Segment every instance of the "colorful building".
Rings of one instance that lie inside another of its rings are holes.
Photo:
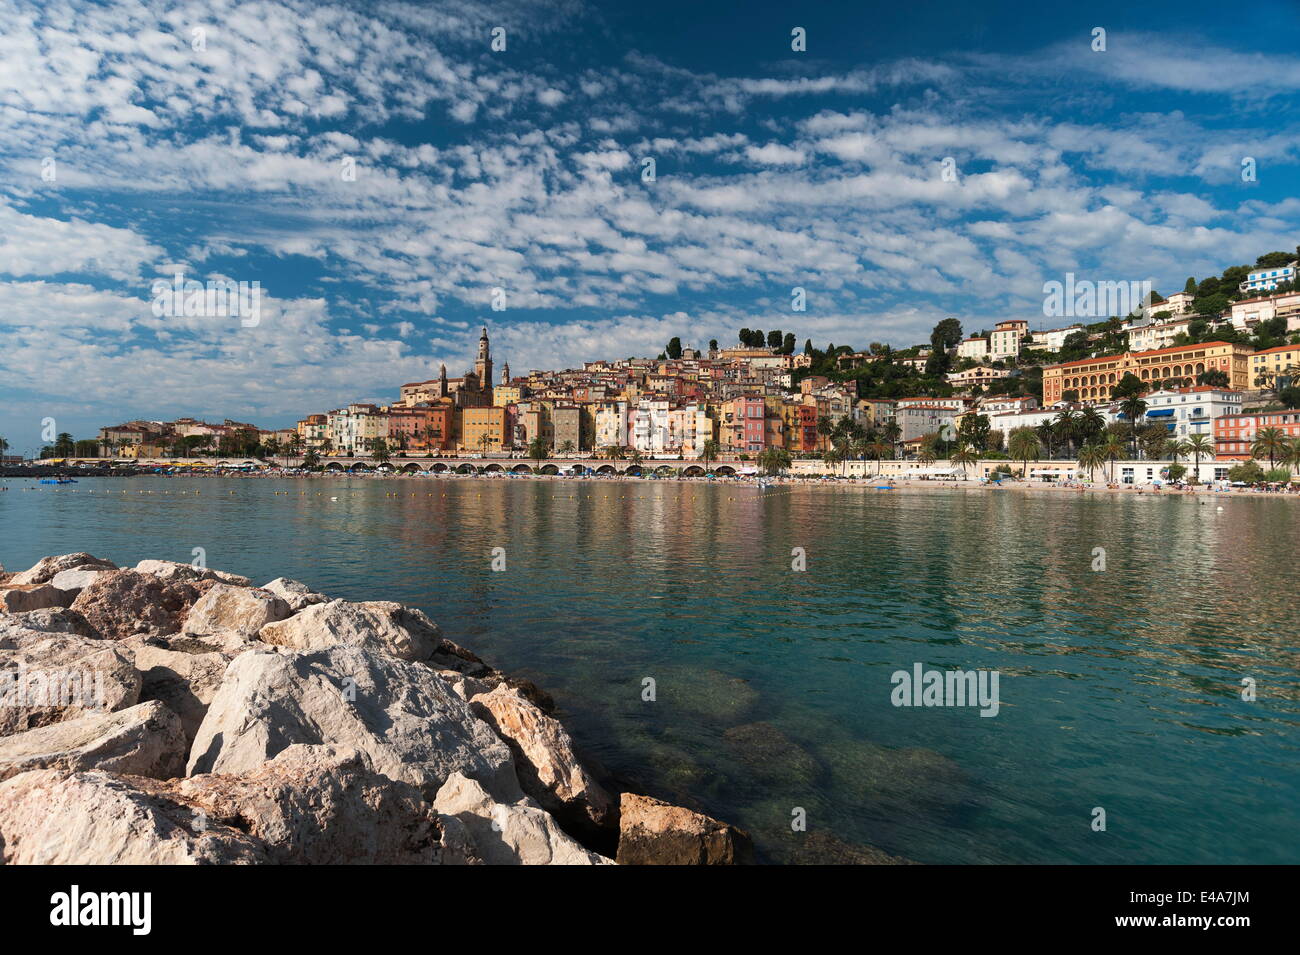
[[[1162,380],[1173,378],[1192,378],[1209,370],[1219,370],[1227,374],[1231,390],[1244,390],[1250,387],[1249,360],[1251,349],[1241,345],[1222,342],[1210,342],[1149,351],[1099,357],[1046,366],[1043,371],[1043,402],[1049,406],[1061,401],[1066,390],[1075,392],[1081,402],[1109,401],[1112,388],[1122,380],[1125,374],[1132,373],[1150,387],[1157,387]]]

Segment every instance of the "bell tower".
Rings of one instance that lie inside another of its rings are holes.
[[[479,339],[477,356],[475,364],[475,371],[477,375],[482,389],[489,390],[492,386],[492,371],[493,365],[490,355],[489,339],[486,327],[484,325]]]

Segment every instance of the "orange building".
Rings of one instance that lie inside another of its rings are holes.
[[[492,453],[501,451],[508,442],[508,410],[503,407],[472,407],[462,409],[460,413],[461,424],[458,445],[463,450]]]
[[[1293,440],[1300,437],[1300,410],[1285,410],[1256,413],[1220,416],[1213,421],[1213,433],[1215,442],[1216,460],[1246,460],[1251,458],[1251,449],[1258,431],[1264,428],[1277,428]]]
[[[1063,400],[1064,391],[1076,391],[1080,401],[1109,400],[1111,389],[1130,372],[1154,389],[1165,379],[1192,378],[1209,370],[1221,370],[1227,374],[1230,389],[1242,391],[1251,387],[1249,365],[1252,350],[1242,345],[1220,342],[1209,342],[1147,351],[1079,360],[1045,367],[1043,371],[1043,402],[1046,407]]]

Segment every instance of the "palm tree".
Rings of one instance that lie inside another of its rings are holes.
[[[1068,449],[1072,451],[1075,438],[1078,436],[1079,416],[1070,409],[1063,409],[1052,423],[1052,428],[1057,438],[1065,442]]]
[[[1076,422],[1076,432],[1082,441],[1095,440],[1105,428],[1106,422],[1104,417],[1094,407],[1088,407],[1079,413]]]
[[[792,460],[790,453],[784,449],[774,446],[766,449],[758,455],[757,462],[770,476],[779,476],[782,472],[790,467]]]
[[[1258,431],[1251,449],[1252,458],[1268,458],[1271,470],[1275,465],[1276,458],[1286,455],[1290,445],[1290,441],[1281,429],[1274,427],[1266,427]]]
[[[931,446],[927,445],[921,447],[917,454],[917,460],[924,464],[928,464],[933,463],[936,459],[936,453]]]
[[[1193,434],[1185,443],[1186,449],[1184,453],[1189,454],[1194,458],[1195,465],[1193,474],[1192,483],[1199,483],[1199,464],[1202,456],[1214,455],[1215,442],[1211,436],[1204,434]]]
[[[822,440],[823,449],[827,448],[827,439],[831,437],[834,433],[835,428],[829,418],[823,417],[819,417],[816,428],[817,433]]]
[[[604,454],[607,459],[612,460],[623,460],[626,456],[626,451],[622,446],[616,445],[611,445],[604,448]]]
[[[1289,443],[1285,456],[1281,459],[1281,463],[1294,473],[1300,470],[1300,440]]]
[[[1037,461],[1041,453],[1041,442],[1036,432],[1031,428],[1022,428],[1012,433],[1008,446],[1008,450],[1013,459],[1022,460],[1023,467],[1022,476],[1028,478],[1028,460],[1032,458]]]
[[[838,451],[833,447],[826,449],[821,458],[828,468],[833,468],[840,463],[841,457]]]
[[[538,463],[547,457],[549,449],[542,437],[538,436],[532,439],[528,444],[527,451],[528,456]]]
[[[1078,461],[1080,466],[1088,469],[1089,479],[1092,480],[1096,469],[1104,466],[1106,459],[1103,445],[1091,443],[1085,445],[1080,449]]]
[[[962,469],[963,477],[966,477],[967,466],[977,461],[978,457],[971,448],[967,444],[963,443],[951,455],[950,460],[954,463],[960,465]]]
[[[901,437],[901,428],[896,421],[891,420],[885,426],[882,432],[884,437],[890,444],[893,451],[893,457],[897,457],[897,445]]]
[[[719,451],[719,445],[717,441],[711,438],[705,440],[702,445],[700,458],[704,461],[705,469],[708,472],[710,464],[716,457]]]
[[[1114,484],[1114,461],[1128,459],[1124,441],[1116,434],[1110,433],[1106,441],[1101,447],[1101,452],[1104,459],[1110,462],[1111,468],[1110,481]]]
[[[643,463],[644,459],[642,452],[636,448],[632,448],[629,455],[630,465],[639,467]]]
[[[574,452],[575,448],[574,442],[571,440],[565,440],[561,445],[559,449],[560,453],[564,455],[570,455]]]
[[[1137,452],[1137,428],[1138,420],[1144,416],[1148,404],[1138,395],[1131,395],[1120,402],[1120,410],[1130,420],[1132,449],[1134,456]]]

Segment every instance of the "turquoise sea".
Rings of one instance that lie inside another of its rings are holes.
[[[627,786],[699,808],[749,829],[766,861],[851,861],[872,847],[924,863],[1300,863],[1300,607],[1295,584],[1300,555],[1300,504],[1290,500],[1086,495],[1030,495],[1009,491],[876,492],[859,488],[771,488],[644,482],[349,478],[306,480],[145,477],[39,487],[29,480],[0,480],[0,564],[22,570],[44,555],[86,550],[126,566],[149,556],[186,561],[201,546],[209,566],[265,580],[286,574],[336,597],[399,600],[427,610],[450,638],[550,690],[584,753]],[[891,673],[924,667],[998,670],[1001,709],[992,719],[971,708],[904,708],[891,705]],[[1255,680],[1258,699],[1242,701],[1242,678]],[[792,571],[792,548],[804,548],[806,571]],[[1106,810],[1106,831],[1091,828],[1096,806]],[[504,548],[505,571],[492,571],[493,548]],[[797,810],[806,813],[807,833],[790,831]],[[1093,571],[1096,547],[1105,548],[1106,570]],[[655,700],[642,699],[646,679],[654,680]]]

